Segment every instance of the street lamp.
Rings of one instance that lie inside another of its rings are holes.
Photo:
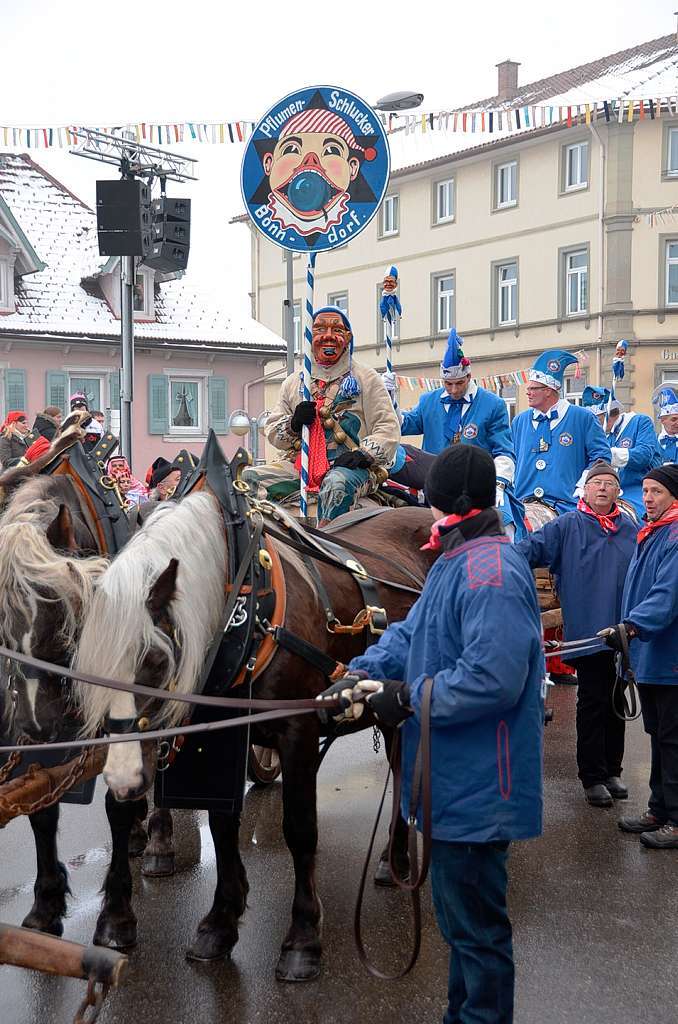
[[[385,112],[394,112],[412,109],[418,107],[423,103],[424,97],[422,93],[415,93],[408,91],[397,91],[399,92],[390,93],[378,100],[374,105],[374,109]]]
[[[229,415],[228,427],[236,436],[245,437],[249,432],[250,438],[250,449],[255,466],[261,464],[266,460],[259,458],[259,431],[263,430],[269,413],[266,409],[257,417],[251,417],[245,409],[236,409]]]

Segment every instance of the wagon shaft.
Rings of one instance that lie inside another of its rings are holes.
[[[17,816],[31,814],[50,806],[60,800],[65,791],[77,783],[93,777],[101,773],[106,759],[108,747],[102,746],[87,750],[86,756],[76,758],[62,765],[42,769],[33,763],[25,774],[0,785],[0,829]]]

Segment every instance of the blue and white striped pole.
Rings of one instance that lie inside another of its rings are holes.
[[[312,333],[315,256],[315,252],[309,252],[307,266],[307,282],[304,322],[303,366],[302,385],[302,401],[311,401]],[[302,518],[306,518],[308,513],[307,497],[309,477],[309,449],[310,427],[306,425],[302,428],[301,451],[301,474],[300,513]]]

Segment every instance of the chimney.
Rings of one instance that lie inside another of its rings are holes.
[[[497,92],[499,100],[510,100],[518,93],[518,69],[521,63],[509,60],[506,60],[496,65],[498,72],[498,87]]]

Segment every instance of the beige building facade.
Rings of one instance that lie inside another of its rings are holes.
[[[651,221],[649,215],[678,203],[678,118],[662,109],[661,117],[619,122],[599,116],[591,125],[568,126],[559,124],[402,166],[392,172],[387,196],[378,216],[350,244],[316,258],[315,305],[335,302],[347,309],[353,326],[356,358],[379,369],[385,369],[385,353],[378,304],[385,267],[397,264],[403,316],[393,358],[398,375],[436,378],[450,326],[457,326],[476,379],[528,368],[539,351],[554,347],[582,353],[579,375],[566,378],[567,393],[575,399],[587,383],[610,385],[612,354],[619,339],[629,341],[625,376],[617,395],[635,410],[652,414],[651,390],[664,379],[678,379],[678,210]],[[284,333],[285,253],[251,228],[253,316],[275,332]],[[305,283],[305,259],[293,258],[297,340],[300,335]],[[506,382],[501,390],[512,414],[527,406],[524,390]],[[401,389],[401,406],[413,407],[421,391]]]

